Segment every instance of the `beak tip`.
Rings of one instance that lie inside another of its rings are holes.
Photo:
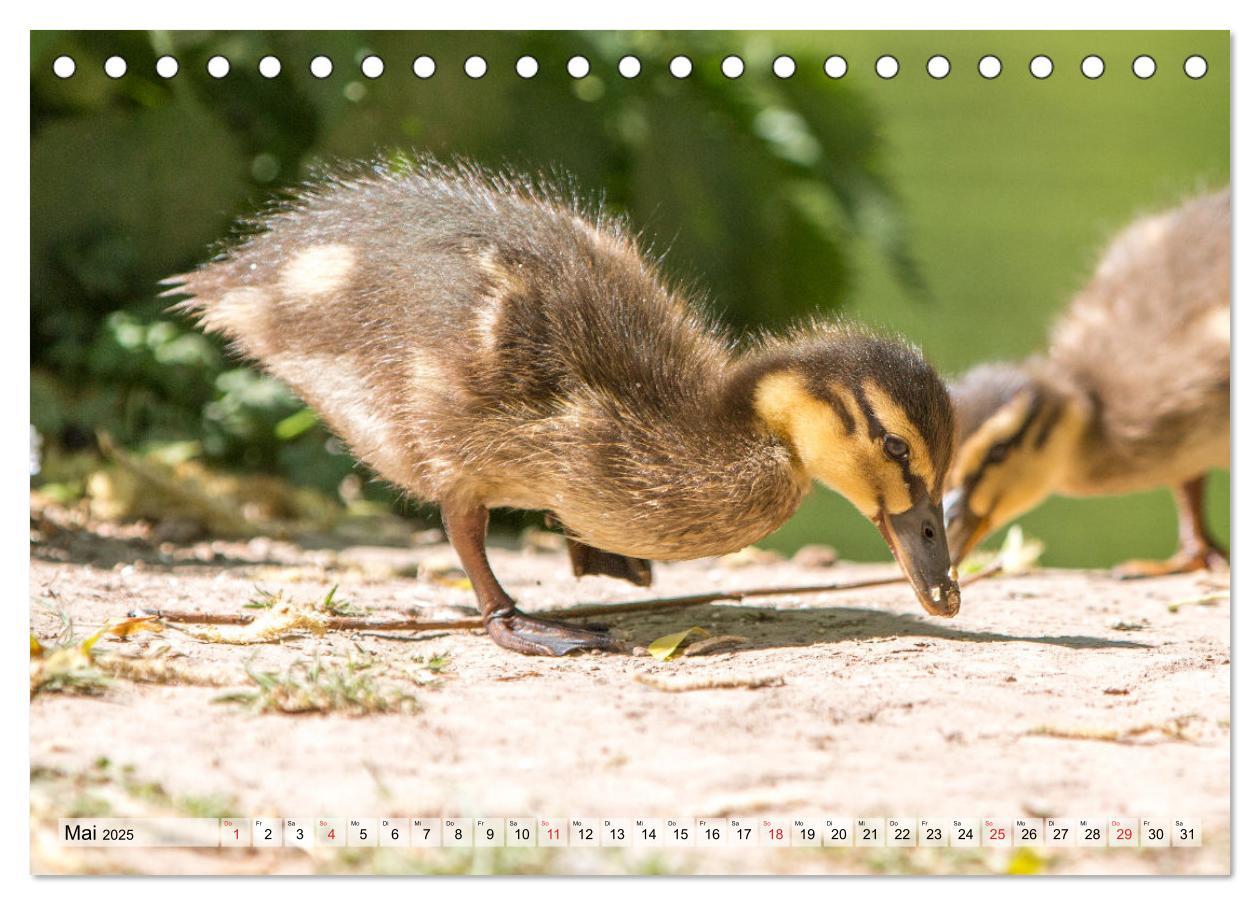
[[[931,588],[927,597],[923,602],[925,608],[930,614],[947,618],[951,618],[959,612],[961,604],[961,597],[959,588],[956,582],[952,581],[945,585],[939,585]]]

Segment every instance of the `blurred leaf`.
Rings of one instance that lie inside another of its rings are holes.
[[[318,424],[318,417],[310,408],[303,409],[284,419],[277,424],[274,430],[276,437],[282,440],[289,440],[301,435]]]
[[[103,629],[103,633],[120,638],[126,638],[141,632],[160,632],[164,631],[164,625],[153,616],[141,616],[117,620],[110,623]]]
[[[1012,853],[1006,867],[1006,873],[1010,875],[1034,875],[1043,873],[1047,862],[1045,857],[1038,851],[1020,846]]]
[[[1035,568],[1044,550],[1044,543],[1034,538],[1025,539],[1022,528],[1018,525],[1012,525],[1007,534],[998,555],[1001,563],[1001,569],[1004,574],[1011,575],[1023,574]]]

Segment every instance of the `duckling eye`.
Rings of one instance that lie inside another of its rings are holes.
[[[909,444],[903,439],[895,435],[889,434],[884,437],[883,446],[885,453],[889,458],[900,461],[907,459],[909,454]]]
[[[987,456],[988,462],[992,464],[997,464],[1005,460],[1009,454],[1010,448],[1010,443],[1000,443],[991,447]]]

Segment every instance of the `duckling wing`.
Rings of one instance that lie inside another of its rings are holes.
[[[1055,330],[1050,355],[1052,363],[1094,397],[1100,468],[1144,482],[1158,472],[1161,479],[1176,480],[1228,463],[1230,362],[1230,205],[1228,189],[1193,199],[1171,211],[1135,221],[1111,243],[1091,281],[1076,299]]]

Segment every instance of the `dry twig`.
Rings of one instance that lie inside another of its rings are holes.
[[[565,619],[596,617],[614,617],[622,614],[681,608],[728,601],[738,602],[753,598],[847,591],[904,583],[904,576],[898,575],[857,581],[789,587],[773,587],[711,592],[676,597],[658,598],[624,603],[579,605],[540,613],[548,618]],[[480,629],[484,626],[480,617],[439,620],[409,619],[386,619],[352,616],[321,616],[320,623],[324,631],[440,631]],[[157,610],[135,610],[127,615],[134,617],[150,616],[171,623],[238,626],[250,625],[259,617],[253,614],[220,614],[189,611]],[[1000,573],[1002,569],[1000,562],[993,562],[980,571],[960,580],[960,586],[966,586]]]

